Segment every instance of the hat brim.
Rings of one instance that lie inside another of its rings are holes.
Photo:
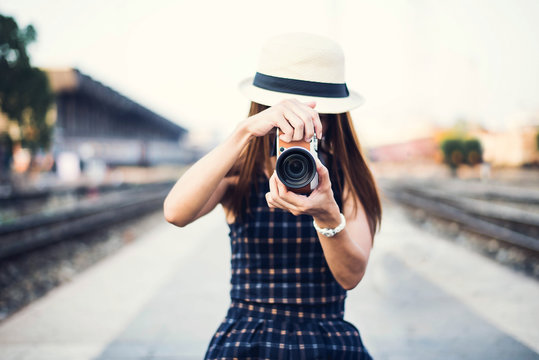
[[[347,112],[363,104],[365,99],[359,94],[349,89],[349,96],[344,98],[337,98],[319,97],[300,95],[289,93],[285,93],[268,90],[254,86],[253,83],[253,76],[240,82],[238,86],[241,93],[250,100],[257,103],[268,106],[273,106],[284,99],[291,98],[295,98],[302,102],[316,101],[316,105],[315,110],[321,113],[335,114]]]

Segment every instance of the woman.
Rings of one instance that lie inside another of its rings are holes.
[[[373,178],[362,156],[349,111],[363,102],[361,96],[347,89],[344,79],[344,59],[341,48],[331,40],[310,34],[288,34],[270,39],[263,48],[256,77],[241,82],[240,87],[252,102],[248,118],[240,123],[226,140],[192,166],[177,182],[164,201],[164,212],[166,220],[178,226],[185,226],[211,211],[218,203],[223,206],[230,229],[232,252],[231,304],[226,317],[217,330],[208,347],[205,359],[371,359],[355,326],[343,320],[346,291],[354,288],[364,276],[375,233],[381,222],[381,206]],[[274,171],[276,159],[272,156],[277,127],[282,141],[308,141],[314,136],[320,140],[316,165],[319,182],[315,190],[307,196],[294,193],[284,185]]]

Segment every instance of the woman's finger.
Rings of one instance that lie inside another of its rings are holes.
[[[313,122],[314,130],[318,139],[320,140],[322,137],[323,132],[322,131],[323,129],[319,114],[319,113],[313,110],[315,113],[313,118]]]
[[[292,126],[294,130],[292,138],[293,141],[298,141],[304,138],[304,129],[305,125],[303,120],[291,109],[288,109],[284,114],[285,117]]]
[[[321,162],[317,157],[316,162],[316,167],[319,179],[319,183],[317,188],[321,190],[322,191],[327,190],[327,188],[331,188],[331,183],[328,170]]]
[[[269,192],[265,194],[266,200],[270,208],[277,208],[289,211],[289,208],[287,207],[278,200],[279,199],[278,197],[276,198],[270,193],[272,192]]]
[[[274,189],[277,196],[273,197],[273,201],[277,202],[281,206],[290,211],[300,212],[300,209],[305,199],[301,196],[294,193],[288,190],[284,184],[279,180],[275,173],[270,179],[270,189]]]
[[[278,190],[280,197],[288,192],[288,189],[286,187],[280,180],[277,176],[274,176],[273,183],[274,185]]]
[[[276,124],[279,128],[281,133],[279,136],[282,140],[286,142],[290,142],[292,139],[294,133],[294,129],[291,125],[284,117],[281,117],[277,120]]]
[[[269,207],[272,208],[278,208],[280,207],[276,204],[271,195],[269,192],[265,194],[266,201]]]
[[[323,134],[322,130],[323,130],[322,124],[320,119],[319,114],[315,109],[316,105],[316,101],[309,101],[311,102],[306,102],[303,104],[307,105],[310,110],[313,114],[312,119],[313,117],[313,122],[314,130],[318,139],[321,139]]]
[[[291,105],[292,111],[302,120],[304,129],[304,133],[302,138],[306,141],[310,141],[310,140],[315,134],[314,127],[313,118],[315,111],[313,110],[305,104],[298,102],[293,102]]]
[[[265,198],[267,203],[270,208],[273,207],[272,202],[271,194],[269,192],[265,194]]]
[[[278,188],[274,180],[276,176],[275,170],[274,172],[270,178],[269,180],[269,184],[270,194],[271,194],[273,198],[278,197],[279,197],[279,193]]]
[[[277,205],[277,207],[287,210],[285,203],[284,204],[282,200],[281,202],[281,197],[278,185],[276,181],[275,180],[277,177],[275,171],[271,177],[270,177],[269,181],[269,185],[271,198],[273,203]]]

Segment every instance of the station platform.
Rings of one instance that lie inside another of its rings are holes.
[[[229,304],[230,250],[227,227],[222,209],[218,208],[207,216],[184,228],[177,228],[162,219],[137,236],[138,240],[79,275],[71,282],[57,288],[0,324],[0,358],[7,360],[83,360],[202,359],[212,335],[224,317]],[[365,277],[356,288],[348,292],[345,319],[356,325],[369,352],[378,360],[433,359],[539,359],[539,283],[456,244],[420,229],[406,219],[403,209],[388,200],[384,203],[382,229],[376,237]]]

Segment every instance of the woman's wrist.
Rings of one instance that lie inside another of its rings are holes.
[[[326,237],[332,237],[336,235],[344,229],[346,225],[346,220],[343,214],[341,213],[340,212],[340,217],[341,221],[339,225],[335,227],[331,228],[323,228],[318,225],[314,219],[313,221],[313,225],[317,232]]]
[[[318,214],[313,215],[313,219],[319,227],[324,228],[334,228],[338,226],[341,222],[340,210],[336,203],[334,206]]]
[[[256,137],[250,130],[248,124],[249,119],[245,119],[239,123],[235,130],[235,135],[238,136],[241,141],[245,144],[249,142],[254,138]]]

